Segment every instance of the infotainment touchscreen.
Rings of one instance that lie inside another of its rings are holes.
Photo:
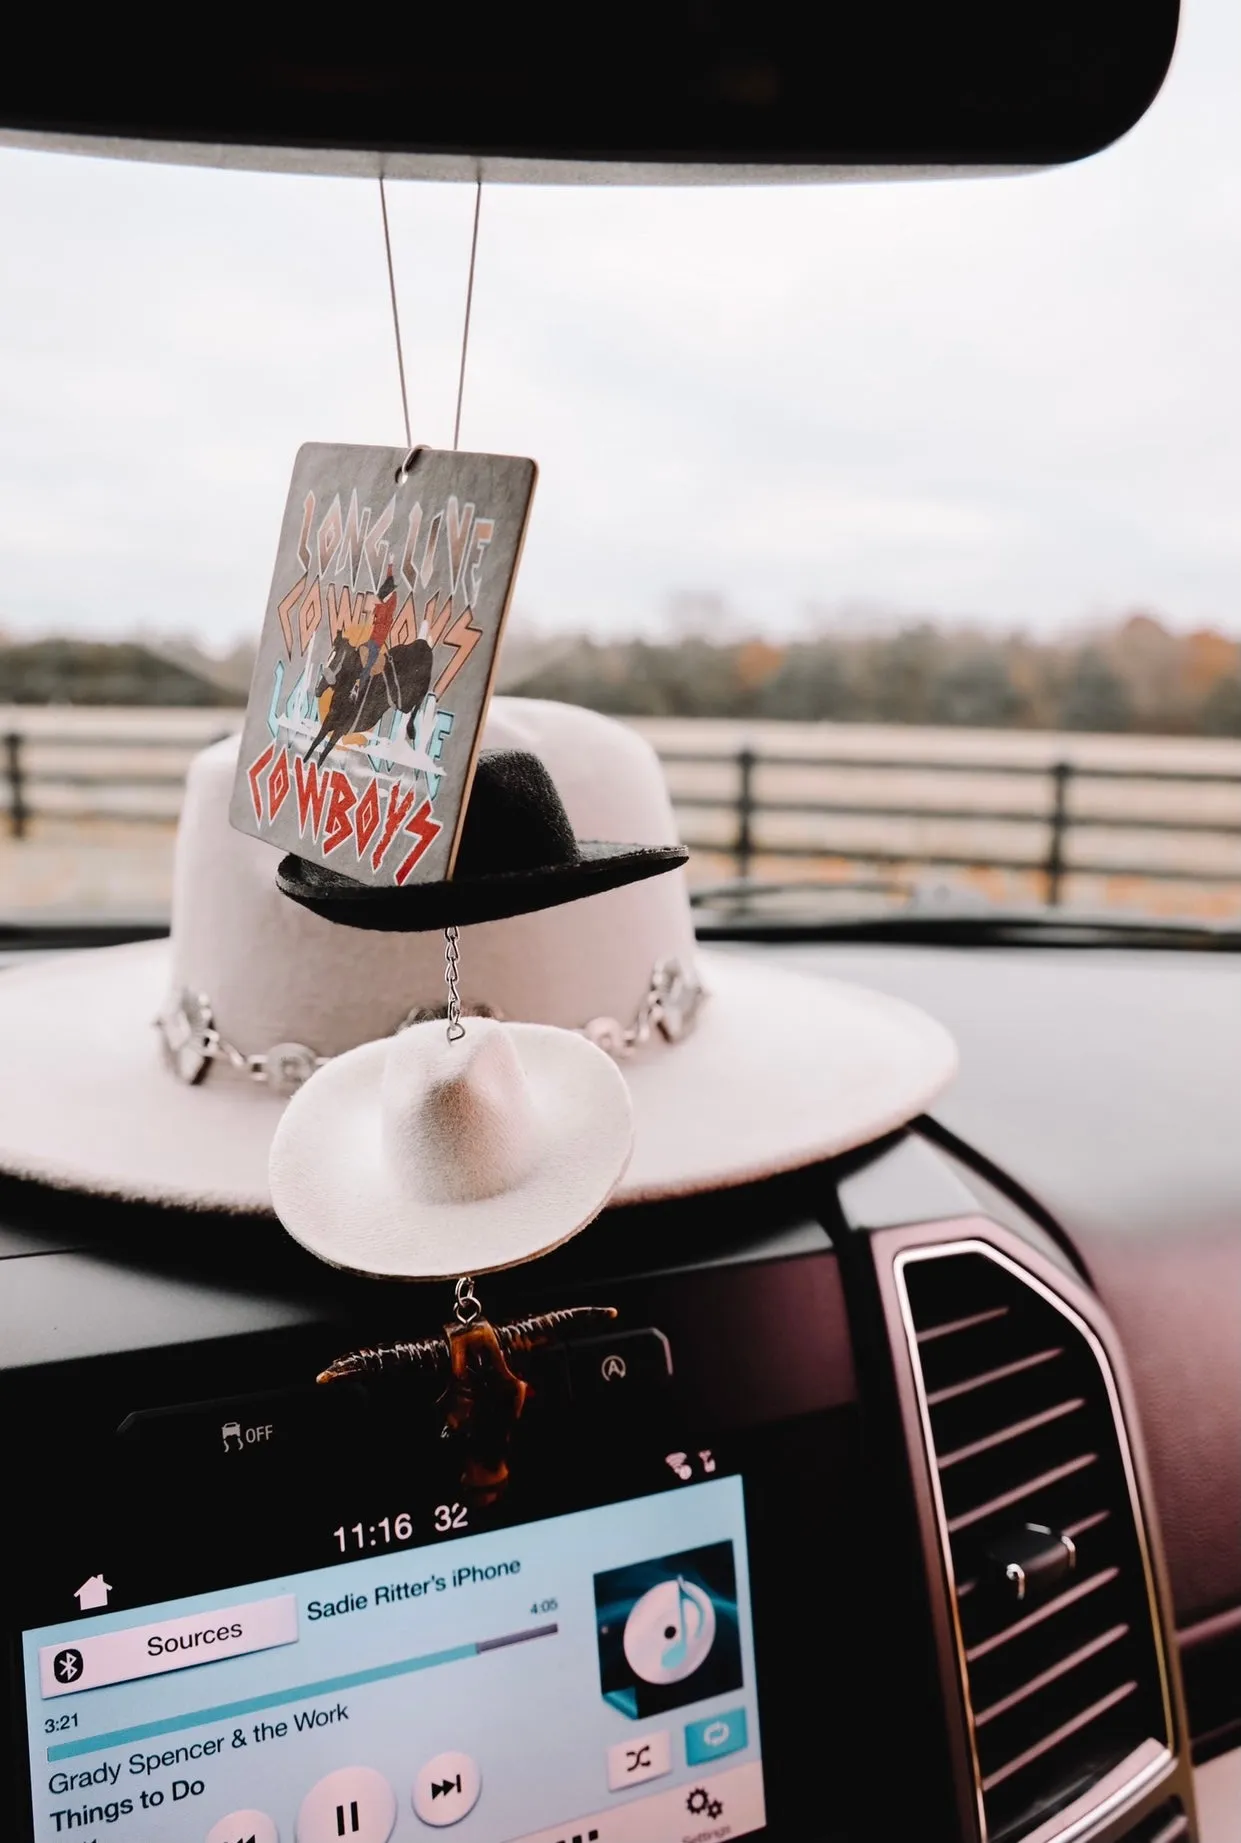
[[[335,1529],[336,1560],[325,1566],[111,1612],[106,1575],[88,1576],[78,1594],[82,1615],[25,1632],[23,1644],[34,1836],[38,1843],[145,1843],[389,1843],[448,1830],[467,1843],[717,1843],[764,1827],[764,1796],[742,1477],[731,1475],[418,1547],[398,1512]]]

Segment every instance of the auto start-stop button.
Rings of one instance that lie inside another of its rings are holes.
[[[649,1327],[603,1337],[576,1340],[568,1347],[571,1383],[574,1395],[595,1403],[630,1401],[636,1396],[665,1386],[673,1371],[671,1346],[664,1331]]]

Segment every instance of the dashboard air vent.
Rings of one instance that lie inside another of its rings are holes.
[[[1050,1819],[1142,1749],[1146,1760],[1170,1744],[1167,1694],[1144,1537],[1135,1501],[1127,1444],[1107,1357],[1082,1318],[1004,1255],[977,1243],[900,1254],[897,1267],[955,1612],[980,1810],[988,1843],[1010,1843]]]

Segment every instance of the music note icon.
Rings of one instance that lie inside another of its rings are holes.
[[[625,1625],[623,1647],[629,1666],[640,1679],[654,1685],[674,1684],[692,1675],[703,1664],[711,1649],[716,1633],[715,1609],[710,1596],[701,1586],[679,1575],[653,1586],[634,1604]]]

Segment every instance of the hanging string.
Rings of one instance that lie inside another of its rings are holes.
[[[406,378],[384,177],[381,172],[379,179],[382,222],[406,441],[406,458],[397,476],[398,483],[406,477],[414,455]],[[473,299],[483,180],[477,180],[461,347],[453,441],[454,450],[458,449]],[[459,931],[454,925],[445,930],[445,981],[448,993],[446,1032],[449,1043],[457,1042],[466,1035],[462,1022],[459,982]],[[478,1310],[470,1288],[470,1300]]]
[[[380,172],[379,184],[382,220],[389,286],[406,442],[407,454],[412,448],[412,435],[399,315],[384,177]]]
[[[474,288],[482,191],[481,175],[477,180],[464,314],[453,438],[453,451],[459,448],[462,411]],[[447,1035],[449,1043],[458,1041],[466,1034],[461,1019],[459,982],[459,933],[455,925],[445,929],[445,974],[449,995],[447,1019]],[[469,1322],[463,1315],[463,1287],[466,1299],[475,1307],[474,1316],[479,1309],[473,1294],[472,1281],[466,1280],[457,1283],[457,1313],[463,1322]]]
[[[467,287],[462,336],[459,375],[453,439],[453,450],[459,449],[460,429],[472,309],[482,192],[481,175],[477,180]]]

